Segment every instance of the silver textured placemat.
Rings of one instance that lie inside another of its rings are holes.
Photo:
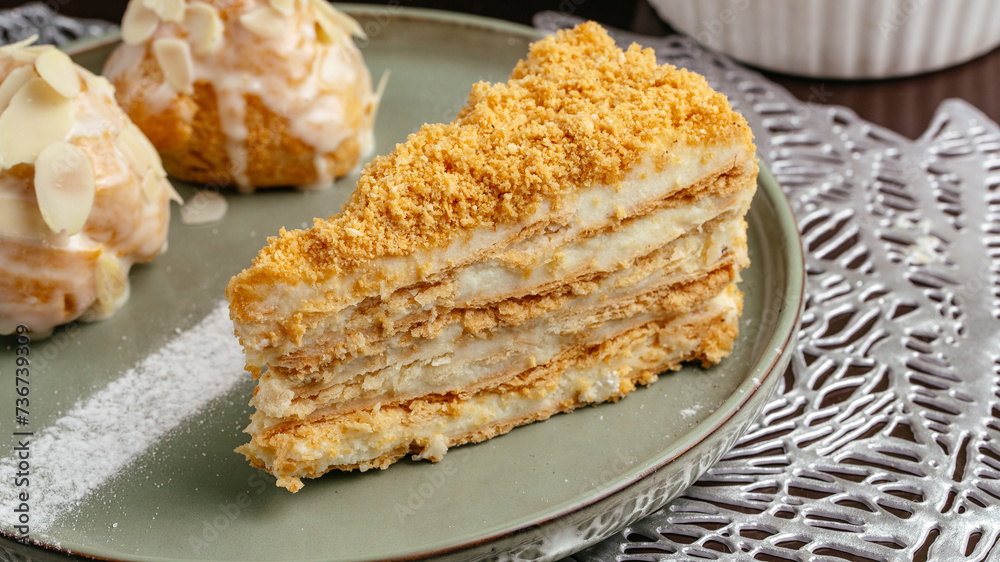
[[[56,44],[60,45],[78,39],[101,35],[117,27],[110,23],[100,20],[86,20],[59,15],[45,4],[36,2],[23,5],[15,9],[0,11],[0,45],[24,40],[34,35],[38,36],[38,43]]]
[[[759,152],[781,183],[799,222],[806,258],[806,303],[798,347],[782,385],[758,421],[727,455],[681,497],[605,541],[574,556],[578,560],[689,560],[693,559],[788,560],[909,560],[922,555],[932,560],[987,560],[1000,558],[1000,294],[1000,128],[968,103],[953,99],[942,104],[927,132],[916,142],[864,121],[848,109],[802,102],[766,78],[681,36],[657,38],[614,32],[623,46],[633,41],[654,48],[660,60],[704,74],[712,86],[725,93],[753,127]],[[550,12],[536,16],[535,26],[548,31],[577,24],[578,19]]]

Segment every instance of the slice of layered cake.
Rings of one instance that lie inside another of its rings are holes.
[[[742,297],[735,284],[747,262],[745,217],[757,184],[752,135],[744,119],[698,75],[656,63],[653,52],[635,46],[621,52],[600,26],[590,23],[536,42],[505,84],[477,84],[459,116],[450,124],[425,125],[391,153],[369,163],[343,211],[304,230],[282,231],[228,287],[232,318],[252,372],[259,376],[248,444],[239,449],[252,464],[276,476],[278,485],[296,492],[304,479],[333,470],[383,468],[408,455],[437,461],[452,446],[488,439],[522,425],[585,405],[615,400],[690,360],[709,367],[730,353],[737,333]]]

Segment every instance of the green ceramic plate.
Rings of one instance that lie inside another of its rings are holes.
[[[47,548],[118,560],[351,560],[442,556],[465,560],[486,555],[528,560],[558,557],[592,544],[676,496],[724,453],[758,414],[783,373],[797,325],[803,286],[802,259],[797,231],[785,198],[765,169],[750,214],[749,241],[753,266],[744,274],[745,310],[734,355],[713,369],[685,368],[615,404],[585,409],[522,428],[482,444],[456,448],[438,464],[404,461],[385,471],[326,475],[294,495],[273,486],[272,478],[252,468],[233,449],[244,442],[253,382],[249,379],[168,434],[124,471],[111,476],[37,539]],[[106,322],[76,326],[70,342],[33,374],[32,427],[40,431],[77,402],[116,378],[175,336],[175,329],[193,326],[219,302],[229,278],[250,262],[267,238],[282,226],[297,227],[338,210],[358,179],[355,173],[321,194],[271,190],[251,196],[227,195],[231,209],[221,223],[190,227],[173,220],[167,254],[133,270],[131,303]],[[387,69],[392,70],[376,129],[378,154],[387,152],[424,122],[448,121],[458,112],[475,80],[503,81],[538,33],[532,29],[479,18],[408,9],[350,10],[369,32],[363,53],[375,79]],[[13,422],[14,383],[6,379],[14,358],[9,339],[0,341],[1,436],[17,430]],[[77,61],[98,70],[115,42],[106,40],[74,47]],[[51,551],[3,540],[0,547],[38,559],[61,556]],[[8,532],[12,513],[0,513],[0,521]],[[185,198],[193,194],[193,186],[177,183]]]

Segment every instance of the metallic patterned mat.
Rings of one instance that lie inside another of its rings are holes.
[[[35,35],[39,36],[38,42],[59,45],[78,39],[101,35],[115,28],[113,24],[99,20],[88,20],[71,18],[57,14],[44,3],[33,2],[14,9],[0,12],[0,45],[20,41]]]
[[[572,557],[578,560],[863,560],[1000,560],[1000,261],[1000,128],[968,103],[953,99],[942,104],[928,131],[915,142],[867,122],[845,108],[803,103],[768,79],[682,37],[653,38],[616,31],[616,40],[654,48],[660,60],[704,74],[749,119],[760,153],[782,185],[800,224],[806,258],[806,303],[798,347],[784,381],[758,421],[725,457],[679,498],[607,540]],[[535,17],[536,27],[551,31],[581,20],[548,11]]]

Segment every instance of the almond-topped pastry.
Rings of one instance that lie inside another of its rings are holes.
[[[247,444],[239,449],[254,465],[277,476],[277,484],[292,491],[330,470],[384,468],[406,455],[437,461],[452,446],[488,439],[522,425],[585,405],[616,400],[689,360],[708,367],[731,353],[743,299],[736,285],[741,269],[748,265],[745,216],[755,192],[757,170],[751,133],[745,120],[698,75],[657,64],[652,50],[620,50],[598,24],[588,23],[536,42],[505,84],[476,83],[465,107],[451,124],[427,125],[366,167],[344,210],[307,230],[281,231],[228,286],[231,315],[251,371],[259,376]]]
[[[21,323],[38,335],[48,334],[56,326],[80,318],[94,320],[105,318],[126,302],[129,293],[128,272],[133,263],[149,261],[166,247],[171,198],[180,200],[167,179],[156,150],[116,103],[112,86],[106,80],[74,64],[66,54],[49,45],[32,46],[30,41],[0,47],[0,228],[0,334],[12,334]]]
[[[237,186],[240,190],[289,185],[307,189],[328,187],[334,178],[348,173],[372,147],[372,129],[378,98],[353,36],[364,37],[359,23],[330,6],[325,0],[130,0],[122,22],[123,42],[107,61],[104,73],[115,86],[120,104],[160,151],[166,170],[177,178],[200,183]]]

